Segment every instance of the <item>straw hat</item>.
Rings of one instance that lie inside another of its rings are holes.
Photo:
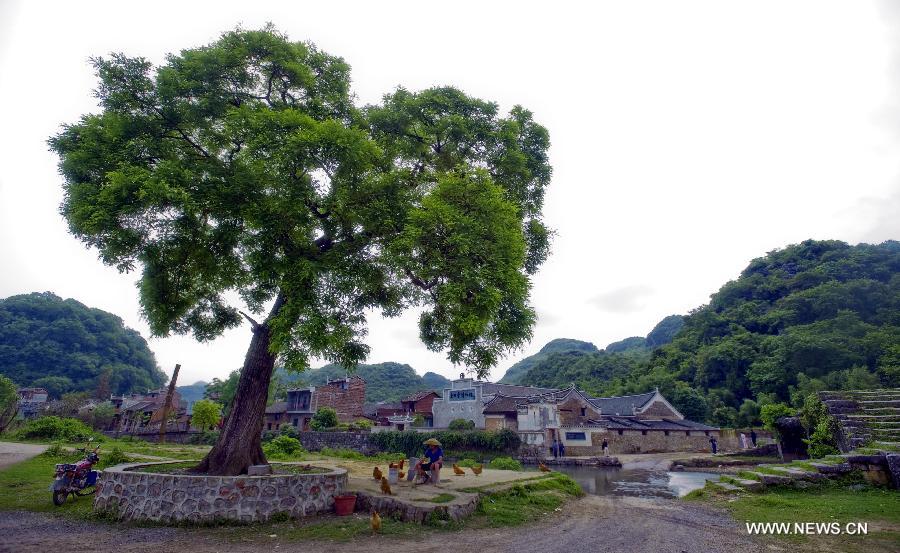
[[[440,447],[441,445],[439,441],[433,438],[431,438],[423,442],[425,446],[426,445],[433,446],[431,445]]]

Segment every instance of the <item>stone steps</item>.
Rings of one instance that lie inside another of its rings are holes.
[[[820,473],[826,475],[839,475],[848,473],[852,470],[850,464],[845,462],[846,463],[829,464],[812,462],[811,465]]]
[[[728,492],[740,491],[745,488],[732,484],[728,482],[720,481],[709,481],[714,486],[720,488]]]
[[[793,479],[787,476],[782,476],[759,472],[749,471],[745,474],[748,474],[766,485],[783,485],[790,484]]]
[[[798,468],[788,467],[769,467],[773,470],[776,470],[780,472],[784,472],[786,476],[794,477],[796,479],[811,481],[821,480],[825,478],[825,476],[818,472],[813,472],[802,470]]]

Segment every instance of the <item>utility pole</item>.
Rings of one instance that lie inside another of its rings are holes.
[[[171,408],[172,400],[175,389],[177,379],[180,369],[180,364],[176,364],[171,381],[168,387],[162,414],[162,419],[160,424],[159,443],[165,443],[166,437],[166,429],[168,420],[168,416]]]

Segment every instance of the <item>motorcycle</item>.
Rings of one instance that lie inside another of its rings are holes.
[[[79,448],[75,450],[85,455],[84,459],[74,464],[68,463],[56,464],[55,480],[49,489],[52,493],[53,502],[57,507],[64,504],[69,494],[76,496],[87,496],[95,493],[98,471],[92,470],[93,465],[99,462],[99,445],[91,451],[87,445],[83,448]]]

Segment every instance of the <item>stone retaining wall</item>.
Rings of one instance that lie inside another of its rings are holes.
[[[137,472],[129,469],[160,463],[139,463],[120,465],[103,470],[99,479],[94,504],[94,511],[107,513],[121,520],[146,520],[164,522],[208,522],[226,520],[245,522],[265,521],[274,515],[282,513],[292,518],[297,518],[331,510],[334,503],[333,497],[344,492],[348,481],[347,470],[334,468],[323,474],[282,474],[259,477],[182,475]]]
[[[419,503],[412,503],[389,496],[378,495],[361,491],[356,491],[357,498],[355,510],[366,513],[376,510],[383,517],[387,516],[405,522],[425,523],[434,520],[446,520],[459,521],[471,515],[477,508],[479,500],[478,494],[456,494],[465,496],[461,499],[457,499],[448,504],[437,504],[425,502]]]
[[[324,448],[343,449],[350,449],[368,455],[374,454],[381,451],[379,447],[371,441],[369,432],[327,432],[305,431],[299,433],[297,437],[303,446],[308,451],[319,451]]]

